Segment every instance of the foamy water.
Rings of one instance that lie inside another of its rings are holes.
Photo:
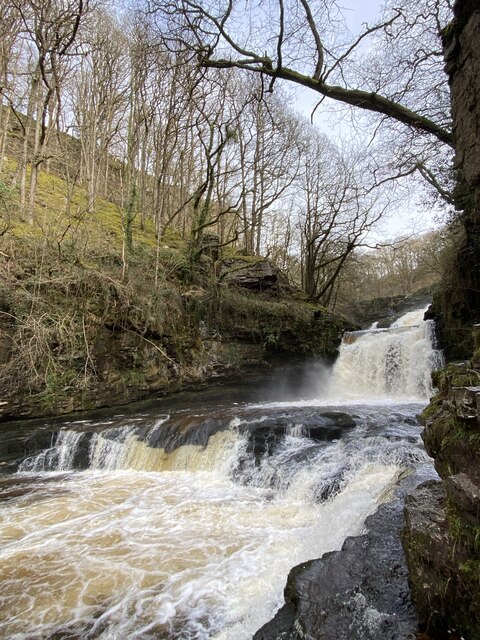
[[[18,476],[18,487],[0,507],[0,637],[21,640],[60,637],[122,639],[246,640],[271,617],[282,603],[284,583],[291,566],[339,548],[347,536],[361,533],[365,518],[390,496],[400,473],[430,463],[422,447],[414,417],[422,405],[410,402],[425,393],[421,346],[428,337],[423,325],[412,328],[416,334],[401,342],[402,363],[421,369],[408,405],[409,386],[402,390],[402,404],[388,406],[389,386],[376,394],[383,400],[372,407],[350,404],[341,407],[331,400],[331,389],[312,409],[284,409],[280,404],[232,407],[223,418],[216,416],[215,428],[202,445],[189,443],[174,448],[171,438],[162,440],[173,417],[164,414],[147,425],[141,416],[124,417],[93,431],[81,422],[61,428],[52,447],[25,461]],[[363,383],[347,381],[345,371],[359,372],[360,355],[349,350],[341,354],[333,375],[339,389],[361,393]],[[207,414],[192,421],[192,437],[209,422]],[[357,336],[347,347],[363,345],[368,352],[369,333]],[[15,475],[3,489],[7,498],[15,481]],[[330,407],[322,413],[319,407],[330,399]],[[406,358],[411,342],[415,358]],[[380,384],[373,375],[368,384]]]
[[[392,483],[398,470],[395,466],[372,465],[361,470],[333,502],[315,506],[297,488],[273,499],[264,488],[238,485],[217,474],[181,472],[153,473],[127,471],[101,473],[83,472],[59,481],[52,492],[34,500],[29,496],[4,509],[0,530],[0,540],[3,548],[0,561],[2,602],[0,632],[4,638],[46,637],[61,629],[92,635],[82,637],[120,638],[176,637],[189,638],[248,638],[262,622],[266,622],[280,604],[281,586],[291,565],[340,546],[346,535],[358,533],[366,516],[373,511],[382,492]]]
[[[388,329],[375,329],[347,334],[340,348],[339,356],[334,366],[328,389],[326,394],[329,400],[373,402],[426,402],[433,394],[431,372],[442,365],[442,353],[432,347],[434,336],[434,325],[432,321],[423,321],[424,310],[407,313]]]

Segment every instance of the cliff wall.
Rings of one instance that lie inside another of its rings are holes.
[[[446,68],[450,80],[456,152],[455,162],[459,181],[456,197],[462,223],[465,230],[465,240],[451,271],[452,275],[435,302],[439,316],[440,337],[448,358],[464,358],[464,362],[451,364],[437,375],[438,394],[423,414],[424,426],[423,438],[428,452],[434,459],[441,481],[426,483],[407,499],[405,510],[407,525],[404,534],[404,546],[408,562],[412,594],[424,628],[435,640],[460,636],[472,640],[480,640],[480,327],[478,323],[480,315],[480,7],[476,0],[457,0],[454,7],[455,19],[444,36]]]
[[[457,0],[454,7],[455,18],[444,34],[445,67],[450,83],[455,154],[455,168],[457,173],[456,206],[460,212],[460,220],[465,232],[465,238],[452,267],[444,280],[442,290],[435,300],[441,342],[449,359],[468,357],[472,349],[471,326],[480,320],[480,90],[480,6],[476,0]]]

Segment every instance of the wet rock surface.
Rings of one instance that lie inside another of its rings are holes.
[[[377,298],[357,303],[356,307],[352,310],[351,317],[364,328],[368,328],[373,322],[377,322],[377,328],[389,328],[395,320],[408,311],[428,306],[432,297],[432,292],[430,286],[407,296],[401,295]]]
[[[55,428],[47,424],[42,424],[34,422],[27,423],[17,422],[14,429],[0,429],[0,474],[9,473],[16,470],[19,461],[28,456],[50,445],[54,437],[55,432]]]
[[[400,534],[404,524],[403,511],[403,497],[418,480],[410,476],[401,483],[395,500],[380,507],[377,512],[366,520],[367,534],[346,539],[341,550],[325,554],[322,558],[302,564],[291,570],[285,589],[285,605],[277,612],[276,616],[255,634],[254,640],[298,640],[302,639],[347,640],[376,640],[383,637],[392,640],[406,640],[415,638],[418,627],[418,619],[410,598],[407,567],[400,540]]]
[[[406,527],[403,538],[410,574],[412,596],[420,616],[421,626],[436,640],[451,638],[454,630],[469,640],[478,640],[480,636],[480,557],[478,543],[480,531],[480,421],[477,404],[480,389],[477,385],[480,370],[473,360],[460,363],[452,363],[435,375],[439,391],[423,414],[424,430],[422,435],[427,451],[434,459],[436,468],[443,482],[428,483],[419,487],[406,503]]]
[[[123,414],[103,421],[86,419],[73,421],[11,423],[0,432],[0,473],[16,471],[20,461],[43,449],[47,450],[43,462],[44,469],[55,469],[58,463],[59,447],[63,434],[76,432],[78,436],[70,463],[73,469],[84,469],[89,467],[92,438],[101,433],[103,438],[115,443],[123,443],[132,433],[135,439],[154,449],[161,449],[167,454],[187,444],[205,450],[211,437],[218,433],[229,429],[233,419],[239,420],[238,431],[247,435],[246,457],[252,456],[258,465],[264,457],[271,456],[296,424],[302,424],[302,433],[312,440],[312,450],[340,437],[356,426],[355,417],[339,411],[320,411],[312,409],[301,409],[277,410],[270,408],[268,415],[260,408],[245,412],[222,410],[192,414],[179,410],[167,413],[144,414],[140,425]],[[323,500],[327,498],[341,479],[340,474],[331,485],[323,486],[319,489],[318,499]],[[302,450],[297,456],[308,457],[308,450]]]

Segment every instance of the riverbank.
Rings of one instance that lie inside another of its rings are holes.
[[[155,282],[154,254],[148,253],[131,262],[127,278],[122,272],[122,266],[114,261],[105,265],[70,262],[46,252],[41,267],[18,250],[14,259],[3,272],[6,276],[0,286],[0,375],[2,382],[0,402],[0,419],[14,419],[61,415],[103,407],[113,407],[199,385],[248,367],[313,356],[331,361],[335,358],[342,333],[353,326],[350,322],[304,300],[303,294],[283,281],[280,273],[264,260],[236,258],[230,279],[226,265],[221,280],[213,275],[220,264],[205,256],[202,263],[202,275],[195,285],[183,281],[180,266],[173,267],[160,289]],[[168,250],[166,260],[181,259],[181,250]]]
[[[307,637],[334,640],[375,640],[382,637],[391,640],[412,640],[418,637],[419,629],[418,615],[411,600],[407,565],[401,542],[401,535],[404,525],[403,509],[405,497],[427,478],[436,475],[426,464],[421,474],[417,473],[409,475],[401,480],[391,501],[380,506],[377,511],[366,519],[363,535],[347,538],[340,550],[327,553],[320,558],[300,565],[291,570],[284,591],[285,603],[273,619],[255,634],[254,640],[296,640]]]

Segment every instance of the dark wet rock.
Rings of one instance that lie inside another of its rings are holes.
[[[309,414],[304,410],[298,411],[283,412],[278,414],[273,413],[267,417],[261,415],[258,423],[252,422],[250,418],[248,423],[240,426],[240,430],[248,432],[249,436],[246,452],[254,457],[256,464],[260,464],[261,459],[266,456],[271,456],[278,445],[291,430],[299,429],[303,436],[313,440],[316,444],[309,448],[305,448],[289,459],[298,462],[309,457],[312,450],[318,448],[318,445],[340,438],[346,430],[355,427],[356,423],[352,416],[339,412],[313,412]]]
[[[49,447],[54,438],[55,431],[54,427],[32,423],[12,423],[13,428],[7,428],[4,426],[0,431],[0,473],[9,473],[16,470],[18,463],[25,458],[37,452],[42,449]]]
[[[462,513],[465,520],[470,524],[475,527],[480,524],[480,478],[475,479],[464,473],[460,473],[446,478],[445,483],[445,487],[447,494],[450,499]]]
[[[247,448],[247,455],[252,455],[256,465],[259,465],[261,460],[265,456],[271,456],[279,440],[285,437],[285,427],[280,426],[274,427],[263,426],[251,430]]]
[[[145,435],[140,432],[138,433],[139,439],[146,439],[149,446],[163,449],[168,453],[186,444],[201,447],[206,447],[211,436],[220,431],[227,429],[231,420],[231,416],[225,415],[214,416],[196,415],[174,415],[166,422],[153,429],[149,426],[143,428]]]
[[[400,532],[403,526],[402,500],[397,498],[394,502],[381,506],[378,511],[367,519],[366,524],[368,531],[365,535],[347,539],[341,550],[325,554],[322,558],[299,565],[290,572],[284,592],[285,604],[278,612],[275,617],[255,634],[254,640],[377,640],[382,637],[391,640],[413,640],[417,627],[417,617],[410,599],[406,564],[400,541]]]
[[[163,449],[167,454],[185,445],[206,448],[211,437],[220,432],[231,428],[232,420],[240,420],[237,428],[249,436],[245,453],[259,466],[263,459],[272,455],[288,434],[299,429],[303,436],[312,439],[312,445],[291,456],[290,462],[298,462],[308,458],[318,447],[341,437],[345,431],[355,427],[355,418],[345,413],[333,411],[320,412],[316,409],[269,410],[267,417],[263,409],[241,409],[237,412],[218,410],[217,411],[192,413],[174,410],[170,415],[156,411],[152,416],[144,416],[138,425],[125,414],[105,420],[72,422],[59,421],[56,425],[25,423],[11,423],[0,432],[0,445],[3,445],[0,469],[9,472],[17,470],[19,462],[43,450],[42,468],[46,470],[57,469],[62,454],[61,442],[70,434],[78,434],[68,465],[72,469],[87,469],[90,464],[92,438],[101,433],[101,438],[120,444],[132,435],[149,447]]]
[[[348,428],[353,428],[356,424],[356,417],[357,416],[341,412],[333,411],[323,411],[319,413],[319,418],[325,418],[329,420],[336,426],[343,429]]]
[[[313,488],[313,496],[316,502],[324,502],[332,497],[340,491],[347,469],[345,468],[336,471],[334,475],[330,478],[324,479]]]
[[[480,244],[479,239],[480,213],[480,75],[477,71],[480,67],[480,16],[478,0],[457,0],[453,4],[454,18],[448,27],[443,30],[444,49],[446,65],[445,69],[449,77],[455,158],[454,163],[458,182],[455,189],[456,207],[459,212],[457,218],[464,239],[448,263],[448,277],[444,279],[441,290],[434,300],[439,322],[440,338],[448,359],[458,359],[467,357],[474,351],[470,326],[480,321]]]
[[[428,305],[432,298],[432,287],[427,287],[407,296],[401,295],[377,298],[357,303],[355,307],[351,310],[351,317],[364,328],[368,328],[373,322],[377,322],[377,328],[389,328],[393,322],[406,313]]]
[[[479,470],[478,459],[480,444],[478,436],[480,432],[480,423],[475,420],[462,422],[455,413],[451,402],[437,398],[432,404],[428,411],[433,411],[433,403],[437,402],[436,411],[425,419],[425,426],[422,436],[427,451],[434,459],[436,469],[440,476],[445,478],[452,474],[463,472],[474,473]]]

